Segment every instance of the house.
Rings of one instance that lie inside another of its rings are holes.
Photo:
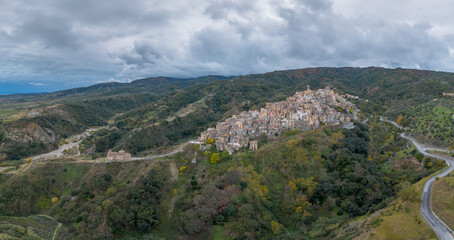
[[[356,106],[344,98],[345,97],[356,99],[356,96],[350,95],[346,95],[342,96],[334,92],[328,87],[314,91],[308,86],[307,91],[297,92],[292,96],[281,102],[267,102],[264,108],[257,110],[244,111],[225,120],[216,124],[216,128],[209,128],[201,134],[199,141],[204,141],[209,138],[214,139],[217,150],[225,150],[231,153],[249,145],[249,149],[253,150],[257,150],[257,142],[253,141],[249,142],[249,139],[258,137],[264,134],[272,136],[284,129],[314,129],[318,128],[322,125],[335,125],[350,121],[351,113],[357,111]]]
[[[119,161],[129,161],[131,159],[131,155],[130,153],[126,153],[125,151],[121,149],[119,152],[114,152],[110,150],[108,151],[107,156],[107,160],[108,162]]]
[[[258,149],[258,141],[250,141],[249,144],[249,150],[250,150],[254,151]]]

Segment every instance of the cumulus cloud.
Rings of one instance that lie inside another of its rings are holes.
[[[157,1],[133,0],[129,1],[113,0],[107,4],[101,1],[78,0],[58,1],[47,0],[37,1],[0,1],[0,82],[11,81],[23,81],[35,83],[65,84],[69,86],[83,85],[112,80],[127,81],[142,77],[159,76],[189,77],[212,74],[236,75],[285,69],[318,66],[367,66],[402,67],[454,71],[454,18],[449,9],[454,9],[454,2],[446,0],[423,1],[419,0],[405,0],[397,2],[388,0],[361,1],[357,0],[255,0],[247,1],[235,0]]]
[[[41,83],[37,83],[31,82],[28,84],[35,86],[43,86],[46,84]]]

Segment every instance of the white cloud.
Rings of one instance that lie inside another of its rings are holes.
[[[31,82],[28,84],[36,86],[43,86],[46,84],[41,83],[37,83]]]

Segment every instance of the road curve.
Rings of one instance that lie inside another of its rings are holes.
[[[133,157],[129,160],[126,162],[132,161],[150,160],[167,157],[178,153],[183,151],[184,147],[188,145],[189,144],[200,144],[201,142],[190,140],[179,146],[178,148],[171,152],[163,154],[155,155],[151,155],[143,157]],[[108,162],[124,162],[126,161],[105,161]]]
[[[431,202],[431,193],[433,184],[436,178],[440,178],[445,176],[454,170],[454,161],[446,157],[436,155],[426,152],[427,149],[416,142],[413,138],[406,136],[402,132],[401,137],[411,141],[413,143],[420,153],[424,154],[424,155],[440,159],[445,161],[448,166],[449,167],[436,175],[431,177],[425,184],[422,196],[421,211],[422,216],[435,232],[441,240],[454,240],[452,235],[452,231],[432,210],[430,200]]]
[[[199,143],[198,142],[192,141],[188,141],[183,144],[175,150],[171,152],[163,154],[155,155],[151,155],[143,157],[133,157],[130,161],[150,160],[156,159],[157,158],[161,158],[170,156],[183,151],[184,147],[189,144],[195,143]]]
[[[432,210],[430,202],[431,200],[431,193],[433,184],[436,178],[440,178],[445,176],[454,170],[454,163],[453,159],[446,157],[433,154],[426,151],[434,149],[425,147],[420,144],[414,139],[401,132],[401,137],[408,140],[412,142],[419,152],[426,156],[436,158],[445,161],[448,167],[441,172],[436,175],[431,177],[425,184],[422,196],[421,211],[422,216],[429,225],[434,231],[437,235],[439,239],[444,240],[454,240],[452,233],[453,232]],[[385,121],[391,123],[400,129],[404,129],[403,127],[395,122],[388,120],[386,120],[381,117],[380,118],[381,121]]]

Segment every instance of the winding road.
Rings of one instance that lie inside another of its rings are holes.
[[[184,147],[189,144],[199,143],[201,142],[192,141],[188,141],[183,144],[175,150],[171,152],[163,154],[155,155],[151,155],[143,157],[132,157],[130,161],[150,160],[152,160],[157,158],[161,158],[170,156],[183,151]]]
[[[421,209],[421,213],[425,220],[430,226],[441,240],[454,240],[453,235],[452,236],[453,231],[432,211],[431,204],[431,195],[433,183],[434,183],[436,178],[440,178],[445,176],[454,170],[454,159],[443,156],[436,155],[426,151],[435,150],[442,150],[444,149],[426,147],[417,142],[416,140],[410,137],[405,135],[405,133],[401,133],[401,137],[408,140],[412,142],[419,152],[426,156],[436,158],[445,161],[448,167],[441,172],[433,176],[425,183],[423,192],[422,197]],[[391,123],[400,129],[405,129],[404,127],[390,120],[387,120],[380,117],[380,120]]]

